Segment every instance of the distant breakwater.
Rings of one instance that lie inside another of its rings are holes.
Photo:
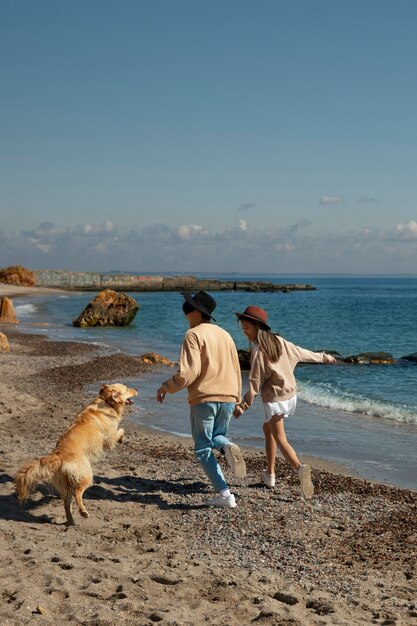
[[[200,290],[209,291],[242,291],[265,292],[274,291],[279,292],[306,291],[312,291],[317,288],[308,284],[276,284],[266,281],[248,281],[220,280],[213,278],[202,279],[191,275],[165,276],[161,275],[146,275],[119,273],[72,272],[63,270],[33,270],[36,286],[40,287],[55,288],[78,291],[100,291],[104,289],[111,289],[115,291],[129,291],[133,292],[156,291],[186,291],[195,292]]]

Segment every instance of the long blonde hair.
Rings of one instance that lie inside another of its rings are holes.
[[[271,364],[278,362],[282,354],[282,345],[278,338],[277,334],[263,328],[262,328],[260,323],[243,317],[239,320],[241,324],[243,319],[250,324],[258,328],[256,342]]]
[[[280,342],[277,336],[273,333],[267,330],[260,328],[259,327],[257,335],[257,342],[259,347],[266,356],[270,363],[274,363],[278,362],[281,356],[282,352],[282,347]]]

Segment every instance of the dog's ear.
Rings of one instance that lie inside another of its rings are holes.
[[[103,385],[100,390],[99,393],[99,397],[105,400],[106,398],[106,391],[108,387],[108,385]]]
[[[112,403],[115,404],[124,405],[124,399],[121,393],[115,390],[113,390],[111,391],[111,395]]]
[[[109,404],[114,406],[117,405],[124,405],[125,401],[121,393],[114,389],[113,390],[111,385],[104,385],[100,391],[99,397]]]

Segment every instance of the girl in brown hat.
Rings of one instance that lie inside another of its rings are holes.
[[[292,467],[298,472],[302,493],[307,498],[311,498],[315,490],[311,478],[311,469],[309,465],[301,464],[294,449],[287,440],[284,427],[284,418],[294,414],[297,400],[294,370],[298,362],[334,363],[335,359],[331,354],[313,352],[297,346],[287,341],[278,335],[273,333],[267,323],[268,313],[260,307],[248,306],[243,313],[236,313],[243,331],[251,343],[251,369],[249,375],[249,388],[244,397],[243,401],[235,405],[234,416],[238,419],[252,404],[257,394],[261,393],[265,414],[265,421],[263,427],[267,460],[267,470],[263,472],[262,479],[265,485],[271,488],[275,486],[275,466],[277,447]]]

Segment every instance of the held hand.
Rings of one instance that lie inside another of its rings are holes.
[[[233,412],[233,416],[236,418],[234,419],[239,419],[243,412],[238,405],[236,405],[234,410]]]
[[[336,363],[336,359],[333,355],[327,354],[326,355],[327,359],[326,360],[327,363]]]
[[[166,391],[163,387],[161,387],[157,390],[157,394],[156,398],[159,403],[162,403],[164,400],[167,392]]]

